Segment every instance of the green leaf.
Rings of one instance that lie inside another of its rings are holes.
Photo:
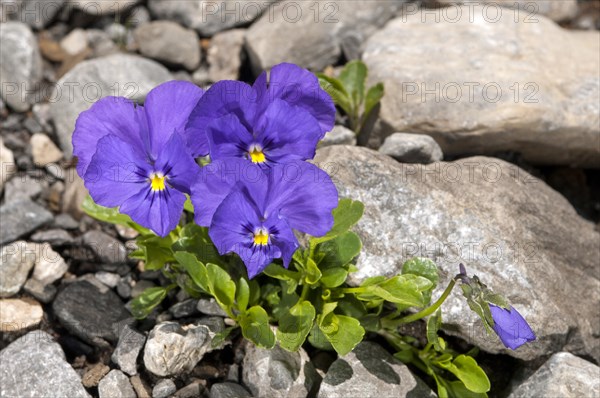
[[[485,393],[479,393],[471,391],[460,381],[456,380],[451,382],[446,382],[445,386],[450,393],[450,396],[454,398],[486,398],[489,396]]]
[[[422,292],[427,290],[431,287],[431,283],[428,279],[410,274],[398,275],[377,284],[368,286],[363,293],[358,294],[358,298],[364,301],[369,301],[373,299],[373,296],[378,297],[390,302],[403,305],[410,306],[420,307],[424,306],[424,300]]]
[[[358,320],[352,317],[341,315],[337,315],[332,312],[326,315],[320,315],[319,327],[327,339],[339,355],[345,355],[354,349],[363,339],[365,331]]]
[[[339,80],[332,77],[327,76],[323,74],[317,74],[321,88],[327,92],[331,96],[334,103],[340,107],[346,114],[350,114],[352,111],[352,106],[350,97],[343,85]]]
[[[431,300],[431,296],[433,289],[437,286],[439,279],[438,267],[434,262],[428,259],[424,258],[414,258],[405,262],[402,267],[402,274],[410,274],[424,277],[431,281],[432,285],[429,291],[424,292],[424,296],[425,304],[428,304]]]
[[[344,199],[340,200],[337,208],[333,210],[334,225],[328,233],[322,237],[314,237],[309,240],[312,246],[328,241],[337,237],[349,230],[354,225],[359,221],[363,214],[364,210],[364,205],[359,201],[354,201],[350,199]]]
[[[140,226],[134,222],[128,215],[120,213],[117,207],[113,208],[109,208],[101,206],[95,203],[91,197],[88,195],[83,199],[82,208],[84,212],[95,219],[113,224],[117,224],[130,226],[137,230],[138,232],[147,234],[152,232],[147,229]]]
[[[237,327],[233,326],[231,327],[225,328],[224,330],[218,333],[216,333],[211,342],[211,348],[216,349],[218,349],[222,344]]]
[[[199,260],[205,264],[209,263],[220,264],[221,262],[221,257],[211,240],[208,234],[208,229],[204,227],[201,227],[193,223],[185,225],[181,230],[179,239],[173,244],[172,251],[183,251],[193,253]]]
[[[364,100],[365,87],[367,74],[367,67],[360,59],[347,63],[339,75],[338,80],[342,83],[353,102],[353,106],[357,109]]]
[[[367,119],[372,111],[382,98],[384,94],[384,87],[383,83],[379,83],[369,88],[365,100],[364,111],[362,119],[363,121]]]
[[[187,194],[186,196],[186,200],[184,203],[184,210],[194,214],[194,208],[190,198]]]
[[[270,349],[275,345],[275,335],[270,327],[268,314],[261,306],[253,306],[244,313],[241,314],[239,322],[244,337],[260,347]]]
[[[293,280],[297,282],[301,279],[301,273],[292,271],[274,263],[270,263],[263,271],[263,273],[273,278],[281,280],[288,281]]]
[[[306,262],[306,269],[305,282],[310,285],[313,285],[317,283],[320,279],[322,275],[322,274],[317,265],[312,258],[308,258]]]
[[[186,271],[190,276],[195,284],[203,290],[208,293],[210,293],[209,283],[207,269],[205,265],[197,259],[195,255],[191,253],[185,252],[177,252],[173,255],[177,261]]]
[[[320,283],[324,286],[328,288],[332,288],[337,287],[343,284],[346,280],[348,275],[348,271],[342,267],[335,267],[333,268],[328,268],[322,271],[322,276],[320,279]]]
[[[317,261],[320,269],[325,269],[331,267],[341,267],[345,266],[358,256],[362,248],[362,244],[359,237],[354,232],[348,231],[329,241],[319,244],[316,249],[315,258],[320,259]]]
[[[217,265],[210,263],[207,266],[208,286],[211,293],[215,298],[216,301],[229,313],[234,302],[236,290],[236,286],[234,282],[226,271]]]
[[[308,337],[309,343],[314,347],[318,349],[329,351],[334,351],[334,348],[320,329],[317,323],[315,323]]]
[[[168,293],[168,289],[164,287],[153,287],[144,290],[141,294],[133,299],[131,303],[131,311],[133,316],[137,319],[142,319],[147,317],[153,310],[157,306],[162,302]]]
[[[433,344],[436,351],[443,351],[445,348],[445,343],[443,339],[438,336],[438,332],[440,328],[442,323],[442,319],[441,310],[438,310],[435,314],[431,315],[427,321],[427,341],[432,344]]]
[[[285,313],[279,320],[279,328],[277,331],[277,338],[282,348],[293,352],[297,351],[304,342],[312,328],[316,313],[315,309],[311,303],[307,301],[302,301],[290,308],[289,312]]]
[[[484,371],[478,365],[474,358],[472,357],[460,354],[450,364],[442,363],[435,363],[439,366],[454,374],[465,386],[469,390],[476,393],[485,393],[489,391],[491,387],[490,381]]]
[[[171,248],[172,247],[174,234],[172,233],[163,238],[155,235],[142,235],[137,238],[136,243],[139,248],[139,253],[143,254],[139,258],[143,259],[145,263],[145,270],[159,270],[167,263],[175,262],[174,254]]]
[[[250,287],[248,283],[245,278],[241,277],[237,286],[236,295],[236,300],[238,309],[240,312],[244,312],[247,309],[250,298]]]

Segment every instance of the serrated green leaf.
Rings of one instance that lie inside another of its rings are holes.
[[[365,100],[363,117],[363,121],[367,119],[375,107],[380,101],[384,95],[384,87],[383,83],[377,83],[377,84],[369,88]]]
[[[363,214],[364,210],[364,205],[359,201],[354,201],[350,199],[341,199],[338,204],[337,208],[333,210],[334,225],[328,233],[322,237],[314,237],[310,239],[310,244],[314,246],[335,238],[346,232],[359,221]]]
[[[237,307],[240,312],[244,312],[247,308],[249,303],[250,297],[250,287],[246,279],[242,277],[239,281],[237,285],[236,296]]]
[[[346,64],[339,75],[338,80],[341,82],[352,101],[354,107],[357,108],[362,104],[364,100],[366,79],[367,77],[367,67],[361,60],[355,60]]]
[[[131,311],[133,316],[137,319],[142,319],[147,317],[153,310],[157,306],[162,302],[168,293],[168,289],[164,287],[153,287],[144,290],[141,294],[133,299],[131,303]]]
[[[175,253],[174,256],[177,261],[186,271],[196,285],[206,292],[210,293],[209,283],[207,269],[205,265],[197,259],[195,255],[191,253],[185,252],[180,251]]]
[[[239,323],[244,337],[260,347],[269,349],[274,347],[275,343],[275,335],[270,327],[268,314],[261,306],[253,306],[240,316]]]
[[[226,311],[231,308],[234,302],[236,290],[236,285],[227,272],[216,264],[209,263],[207,265],[208,287],[211,293],[215,298],[215,299]]]
[[[478,365],[474,358],[472,357],[460,354],[450,363],[435,363],[439,366],[454,374],[465,386],[469,390],[476,393],[487,393],[491,387],[490,381],[484,371]]]
[[[281,347],[289,351],[295,352],[299,349],[306,339],[313,326],[316,313],[315,309],[311,303],[307,301],[302,301],[290,308],[289,311],[279,318],[279,327],[277,331],[277,339]]]

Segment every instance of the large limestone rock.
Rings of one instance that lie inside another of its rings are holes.
[[[458,264],[463,261],[470,274],[476,274],[492,289],[504,295],[530,323],[539,339],[515,351],[505,349],[495,335],[487,336],[481,323],[469,309],[458,288],[444,305],[444,329],[490,352],[502,352],[522,359],[531,359],[564,349],[600,359],[600,314],[597,309],[600,302],[600,265],[598,261],[599,235],[592,224],[580,218],[570,204],[558,193],[520,168],[498,159],[483,157],[466,158],[455,162],[440,162],[427,165],[402,164],[369,149],[334,145],[319,150],[315,161],[332,174],[341,196],[361,200],[365,205],[365,214],[355,229],[363,241],[363,250],[357,261],[358,272],[351,275],[351,283],[356,284],[370,276],[397,274],[404,261],[415,256],[432,258],[442,270],[438,295],[458,270]]]
[[[65,74],[57,83],[53,95],[54,101],[51,101],[51,112],[61,148],[68,159],[72,154],[72,148],[71,139],[76,120],[80,112],[88,109],[95,102],[101,98],[108,96],[123,96],[138,101],[143,100],[149,91],[159,84],[172,79],[171,75],[165,67],[151,60],[132,55],[115,54],[104,57],[82,62]]]
[[[371,82],[384,81],[386,94],[382,101],[380,126],[371,138],[371,145],[378,146],[383,138],[397,130],[431,135],[441,146],[445,155],[490,154],[502,151],[516,151],[532,163],[600,167],[600,56],[600,32],[567,31],[541,15],[536,16],[537,23],[530,23],[526,13],[501,12],[497,19],[493,13],[486,14],[485,8],[471,6],[453,7],[455,12],[451,14],[443,9],[407,15],[395,19],[367,41],[363,57],[369,68]]]
[[[246,36],[246,45],[253,69],[256,73],[282,62],[290,62],[317,71],[335,62],[340,56],[343,49],[347,59],[359,57],[361,47],[365,40],[399,11],[404,3],[403,0],[396,1],[332,2],[327,1],[301,2],[287,0],[273,5],[274,11],[263,15],[259,20],[250,27]]]
[[[490,8],[489,15],[494,16],[496,12],[507,13],[511,15],[519,15],[520,12],[526,15],[533,21],[539,14],[558,22],[572,19],[577,15],[578,7],[577,0],[483,0],[429,0],[430,4],[454,5],[475,3],[484,5]],[[506,7],[513,10],[497,10],[497,7]]]

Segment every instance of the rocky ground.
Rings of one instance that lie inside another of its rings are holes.
[[[206,2],[154,0],[84,1],[1,0],[0,201],[0,396],[5,397],[244,397],[295,397],[436,396],[420,376],[393,358],[382,341],[365,342],[345,358],[309,348],[294,355],[278,348],[267,352],[236,337],[221,347],[211,348],[211,336],[225,327],[226,318],[214,301],[192,299],[176,291],[147,320],[135,322],[128,310],[128,302],[145,289],[165,282],[159,272],[149,272],[126,256],[134,248],[135,231],[98,223],[82,213],[81,203],[87,192],[75,171],[70,142],[76,116],[104,95],[124,95],[141,101],[151,88],[170,79],[190,80],[204,87],[222,78],[252,81],[259,71],[284,61],[332,74],[348,60],[361,57],[370,69],[370,81],[386,83],[379,121],[367,137],[358,137],[341,125],[328,134],[315,160],[331,173],[342,195],[364,201],[366,214],[356,228],[365,245],[351,284],[370,276],[395,274],[405,259],[420,255],[437,261],[448,281],[460,261],[510,300],[532,324],[539,340],[516,351],[505,350],[494,336],[489,336],[456,294],[447,302],[443,328],[449,341],[459,349],[482,347],[478,360],[491,376],[494,397],[596,397],[600,395],[600,254],[600,35],[600,6],[597,1],[480,0],[487,7],[455,6],[462,0],[359,2]]]

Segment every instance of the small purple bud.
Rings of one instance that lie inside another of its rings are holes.
[[[465,268],[464,264],[460,263],[459,266],[459,273],[462,275],[467,276],[466,268]]]
[[[534,341],[536,337],[533,331],[527,322],[516,309],[514,309],[511,305],[510,310],[504,309],[493,304],[489,304],[494,324],[493,328],[505,346],[513,350],[528,342]]]

